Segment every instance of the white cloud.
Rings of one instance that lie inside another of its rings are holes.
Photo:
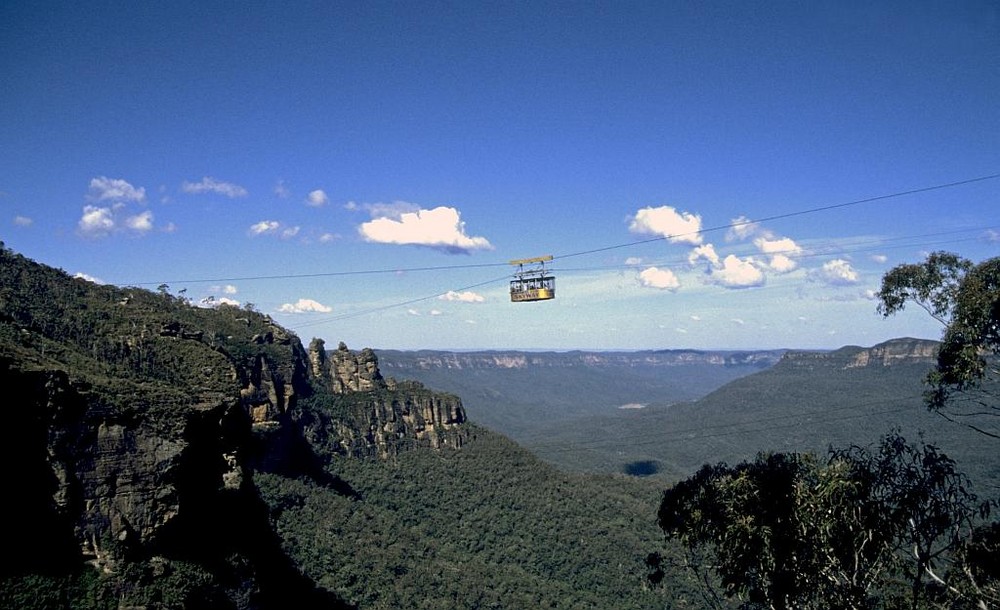
[[[754,240],[754,244],[762,253],[769,254],[776,254],[793,255],[801,253],[801,247],[796,244],[794,240],[788,238],[770,239],[766,237],[760,237]]]
[[[122,179],[114,179],[101,176],[91,179],[85,199],[94,203],[85,205],[78,223],[78,235],[90,238],[100,238],[121,230],[130,230],[136,233],[145,234],[153,229],[153,214],[149,210],[133,215],[126,215],[125,211],[130,203],[144,204],[146,200],[145,188],[137,187]],[[30,219],[18,220],[24,217],[19,217],[14,221],[25,227],[25,221],[30,224]]]
[[[277,181],[277,182],[273,190],[274,194],[278,197],[284,199],[289,197],[291,193],[285,184],[285,180],[281,179]]]
[[[329,203],[329,199],[325,192],[319,188],[310,192],[306,199],[306,204],[315,207],[320,207]]]
[[[230,198],[235,198],[244,197],[249,193],[244,187],[231,183],[217,180],[214,178],[205,176],[200,182],[195,183],[184,181],[181,186],[181,190],[185,193],[191,194],[214,193],[220,194]]]
[[[701,321],[702,319],[700,316],[696,315],[691,315],[689,316],[692,321]]]
[[[772,238],[767,234],[755,239],[753,243],[762,253],[770,255],[768,266],[771,270],[781,273],[787,273],[792,271],[797,268],[797,264],[792,257],[802,254],[802,249],[795,241],[790,238]]]
[[[642,286],[663,290],[676,291],[680,286],[680,282],[674,273],[668,269],[660,269],[654,266],[646,269],[639,273],[639,281]]]
[[[298,234],[300,230],[300,226],[295,226],[291,227],[288,227],[282,230],[280,237],[283,239],[289,239],[294,237]]]
[[[765,283],[765,277],[752,258],[741,259],[733,255],[728,255],[722,262],[721,267],[712,270],[709,277],[710,282],[729,288],[744,288],[760,286]]]
[[[774,254],[769,260],[768,265],[771,270],[780,273],[787,273],[795,270],[798,266],[796,262],[789,257],[783,254]]]
[[[349,201],[343,205],[343,209],[350,211],[356,211],[360,209],[360,206],[354,201]]]
[[[13,222],[16,226],[25,227],[30,227],[33,223],[33,219],[20,215],[16,215],[13,220]]]
[[[726,241],[742,241],[747,239],[760,232],[761,228],[759,224],[750,220],[745,216],[740,216],[731,220],[731,224],[726,236]]]
[[[113,179],[103,176],[91,179],[87,199],[96,202],[106,201],[121,202],[134,202],[141,203],[146,201],[145,189],[141,187],[137,188],[123,179]]]
[[[439,316],[443,314],[443,312],[439,310],[435,309],[433,309],[429,311],[429,315],[434,316]]]
[[[430,210],[421,210],[401,213],[398,219],[383,217],[361,224],[358,231],[368,242],[407,245],[420,245],[441,249],[450,253],[467,253],[472,250],[481,249],[492,249],[493,247],[485,237],[477,236],[470,237],[466,234],[465,223],[461,221],[459,211],[454,208],[441,206]]]
[[[336,240],[338,236],[335,234],[327,232],[320,235],[319,240],[322,243],[328,243],[332,242]]]
[[[447,293],[443,294],[438,297],[440,300],[470,303],[481,303],[485,301],[485,297],[472,291],[466,291],[462,292],[448,291]]]
[[[312,299],[300,298],[295,304],[287,303],[283,304],[279,307],[279,311],[283,313],[299,314],[300,313],[330,313],[332,308],[324,305]]]
[[[153,215],[151,211],[148,210],[136,215],[126,218],[125,225],[128,229],[141,233],[145,233],[153,229]]]
[[[238,290],[236,286],[230,284],[222,287],[221,290],[224,294],[237,294]]]
[[[108,235],[115,227],[115,222],[111,208],[88,205],[83,208],[83,214],[78,222],[79,232],[86,237],[102,237]]]
[[[679,212],[671,206],[661,206],[656,208],[648,207],[641,209],[637,212],[630,225],[629,230],[634,233],[660,235],[675,243],[690,243],[696,245],[702,243],[700,216],[686,212]]]
[[[874,262],[880,264],[885,264],[888,260],[888,256],[883,254],[875,254],[870,256],[870,260]]]
[[[279,229],[280,225],[279,221],[269,220],[263,220],[251,226],[249,230],[250,234],[254,236],[265,234],[274,233]]]
[[[407,313],[412,316],[418,316],[420,315],[419,311],[416,310],[411,308],[407,310]]]
[[[73,275],[74,278],[78,278],[96,284],[103,285],[107,283],[101,279],[82,272],[78,272]]]
[[[986,241],[995,243],[996,242],[1000,242],[1000,232],[994,229],[990,229],[986,231],[985,236]]]
[[[172,222],[168,222],[163,226],[162,231],[166,233],[173,233],[177,231],[177,225]]]
[[[843,259],[835,259],[825,263],[820,269],[814,270],[812,277],[816,280],[830,285],[839,286],[853,285],[859,282],[859,273],[851,266],[849,262]]]
[[[743,319],[737,318],[732,318],[730,321],[738,325],[745,325],[745,321]]]
[[[220,305],[229,305],[238,307],[242,304],[239,301],[225,297],[220,297],[215,301]]]
[[[700,259],[705,259],[712,265],[717,267],[720,263],[720,259],[712,244],[705,244],[696,247],[689,253],[688,260],[689,264],[696,265]]]
[[[637,266],[642,264],[642,258],[638,257],[628,257],[624,262],[625,265],[630,266]]]

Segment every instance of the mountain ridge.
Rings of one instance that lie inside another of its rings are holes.
[[[460,352],[444,350],[404,350],[378,349],[383,369],[405,371],[416,369],[444,368],[463,369],[490,368],[567,367],[580,365],[593,366],[675,366],[697,363],[720,365],[733,365],[737,364],[766,366],[777,361],[786,350],[703,350],[687,349],[627,350],[605,351],[596,350],[542,351],[507,350],[473,350]]]
[[[337,487],[321,466],[333,456],[384,459],[416,447],[460,447],[468,436],[465,413],[458,396],[434,392],[415,382],[393,384],[382,378],[371,350],[355,353],[342,344],[334,359],[311,358],[297,336],[254,309],[228,306],[204,309],[170,293],[93,284],[0,248],[0,385],[18,389],[20,403],[6,417],[22,442],[3,445],[1,460],[18,465],[13,482],[21,500],[15,508],[19,521],[45,533],[46,545],[30,537],[17,537],[1,569],[2,576],[51,567],[53,562],[88,563],[107,575],[150,560],[163,569],[191,571],[211,585],[210,597],[257,600],[249,607],[278,607],[287,588],[294,585],[301,595],[341,608],[340,602],[299,576],[281,551],[252,478],[258,470],[304,474]],[[253,567],[254,578],[236,578],[232,556]],[[46,554],[49,549],[62,549],[58,560]],[[122,581],[117,586],[133,589],[137,583]]]

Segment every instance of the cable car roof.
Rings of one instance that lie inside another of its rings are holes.
[[[523,259],[511,260],[509,264],[514,265],[519,265],[535,263],[540,263],[549,261],[553,260],[553,255],[546,255],[545,256]]]

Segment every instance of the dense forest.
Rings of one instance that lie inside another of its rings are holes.
[[[19,390],[6,422],[22,442],[4,444],[2,456],[13,468],[8,504],[16,527],[0,570],[0,606],[12,608],[270,608],[294,606],[336,608],[988,608],[1000,604],[1000,529],[995,523],[995,461],[982,460],[971,470],[932,442],[886,420],[869,420],[868,436],[849,443],[776,444],[755,455],[709,450],[734,457],[728,464],[692,454],[674,459],[671,474],[654,477],[572,472],[553,466],[496,432],[467,421],[457,397],[381,376],[374,352],[326,351],[317,339],[305,349],[298,337],[252,307],[198,307],[164,285],[157,291],[94,285],[2,249],[0,259],[0,382]],[[880,303],[888,316],[907,302],[930,302],[948,324],[937,365],[921,369],[932,389],[927,399],[938,425],[964,429],[966,443],[989,448],[996,441],[984,415],[996,410],[997,264],[931,257],[926,265],[887,276]],[[922,413],[920,388],[904,389],[889,367],[851,371],[810,361],[810,366],[780,365],[721,387],[701,404],[704,418],[716,417],[723,403],[748,412],[734,435],[769,443],[775,438],[751,423],[776,390],[785,393],[786,404],[812,400],[793,391],[830,393],[827,410],[842,396],[884,385],[882,392],[901,395]],[[646,432],[672,423],[644,413]],[[648,460],[654,470],[669,460],[665,451]],[[828,383],[807,384],[804,370]],[[808,426],[779,432],[809,436]],[[857,360],[857,348],[837,356]]]

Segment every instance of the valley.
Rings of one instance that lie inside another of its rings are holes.
[[[644,352],[405,352],[378,350],[380,366],[389,374],[412,378],[462,396],[471,419],[509,437],[551,464],[572,472],[639,474],[673,482],[689,475],[704,463],[745,461],[762,451],[807,451],[823,455],[829,447],[871,443],[894,428],[909,438],[921,437],[939,445],[988,486],[1000,484],[994,452],[969,429],[951,425],[922,406],[923,379],[935,362],[937,342],[918,339],[898,339],[870,347],[848,346],[831,352],[784,350],[725,352],[671,350]]]
[[[744,461],[766,451],[826,453],[828,448],[872,444],[892,430],[936,444],[953,458],[983,496],[996,495],[1000,460],[978,433],[930,415],[921,403],[922,379],[934,362],[937,343],[912,338],[831,351],[451,352],[331,349],[318,337],[304,345],[297,335],[252,308],[200,307],[169,293],[95,285],[2,249],[0,260],[0,382],[19,391],[7,423],[24,441],[3,444],[2,459],[21,466],[12,474],[12,513],[25,535],[14,537],[0,575],[0,607],[268,609],[286,607],[361,608],[701,608],[704,600],[682,544],[664,538],[656,519],[663,490],[709,463]],[[648,578],[651,553],[668,568],[653,587]]]

